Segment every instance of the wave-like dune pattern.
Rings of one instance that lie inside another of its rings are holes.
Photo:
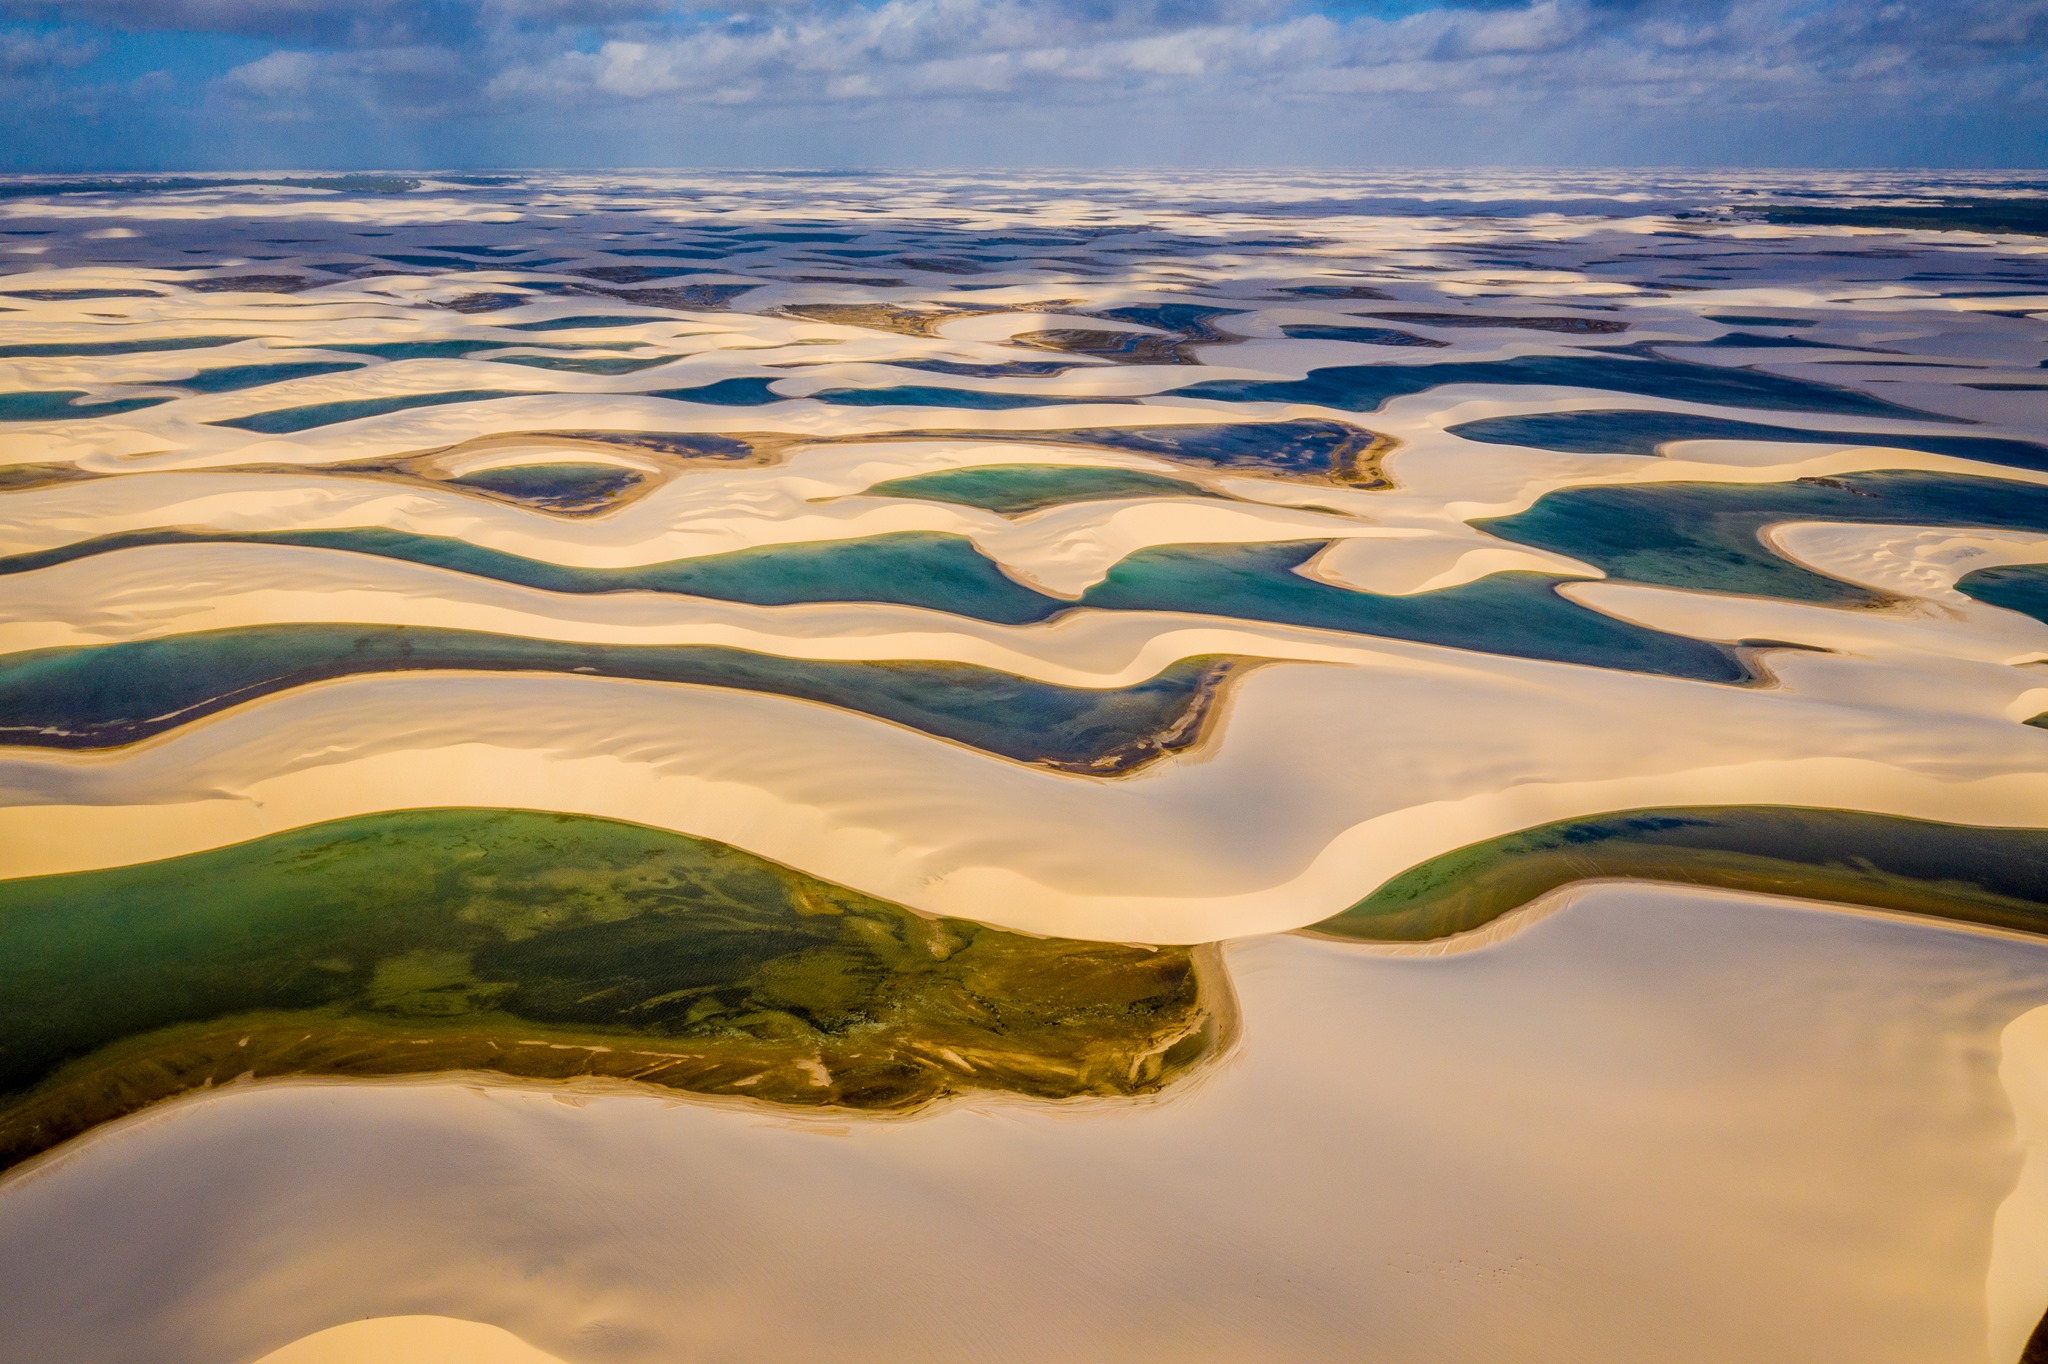
[[[36,1162],[100,1125],[235,1077],[464,1075],[692,1092],[761,1110],[906,1111],[991,1093],[1128,1106],[1222,1070],[1242,1028],[1220,940],[1308,930],[1320,972],[1424,944],[1508,952],[1519,909],[1589,879],[1683,881],[2039,936],[2048,924],[2048,243],[1895,224],[1885,207],[1918,195],[2019,195],[1993,177],[1757,177],[1745,184],[1607,176],[1070,178],[1024,187],[982,178],[732,174],[45,183],[0,200],[0,945],[0,1163]],[[2004,1278],[1999,1350],[2035,1303]],[[446,1304],[407,1300],[366,1314],[434,1320]],[[1872,224],[1800,218],[1813,202]]]

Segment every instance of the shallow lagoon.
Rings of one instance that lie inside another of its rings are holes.
[[[1526,512],[1477,523],[1494,536],[1571,555],[1628,581],[1850,606],[1875,604],[1881,598],[1870,590],[1819,574],[1772,552],[1758,536],[1768,525],[1797,520],[2014,529],[2048,532],[2048,487],[1913,472],[1877,472],[1767,484],[1665,484],[1571,489],[1547,495]]]
[[[1760,409],[1940,421],[1940,415],[1896,404],[1856,390],[1752,370],[1659,359],[1581,355],[1564,357],[1529,357],[1492,361],[1317,368],[1300,381],[1214,380],[1179,390],[1182,395],[1245,402],[1309,403],[1361,412],[1377,411],[1389,400],[1446,385],[1541,385],[1629,393],[1691,402]]]
[[[1670,442],[1690,440],[1739,440],[1875,446],[1924,451],[2023,469],[2048,470],[2048,447],[2034,442],[1965,435],[1880,433],[1796,428],[1663,410],[1619,410],[1543,413],[1483,419],[1448,427],[1450,434],[1476,441],[1579,453],[1657,454]]]
[[[545,671],[757,690],[851,709],[1021,761],[1104,775],[1126,770],[1193,743],[1231,665],[1221,659],[1185,659],[1135,687],[1096,689],[1058,686],[966,664],[911,661],[835,662],[786,658],[712,646],[606,646],[422,627],[288,625],[200,633],[92,647],[0,656],[0,743],[91,749],[130,743],[280,691],[332,678],[391,671]]]
[[[623,569],[589,569],[524,558],[457,540],[378,529],[242,534],[143,531],[0,561],[0,576],[144,545],[191,543],[288,544],[391,557],[560,593],[671,592],[762,605],[814,602],[877,602],[923,607],[1001,624],[1028,624],[1076,609],[1185,613],[1331,629],[1505,654],[1723,682],[1742,682],[1754,674],[1727,645],[1653,631],[1583,607],[1556,594],[1558,579],[1529,573],[1496,574],[1472,583],[1410,595],[1388,595],[1332,586],[1296,571],[1326,546],[1322,541],[1246,546],[1172,546],[1142,550],[1123,559],[1074,603],[1043,594],[1011,579],[960,535],[906,532],[836,542],[768,547]]]

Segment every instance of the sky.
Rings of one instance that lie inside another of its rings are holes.
[[[2041,167],[2048,164],[2048,0],[0,0],[0,171],[677,166],[868,167],[1538,165]]]

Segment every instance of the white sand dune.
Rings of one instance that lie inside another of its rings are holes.
[[[425,1315],[368,1318],[331,1327],[300,1339],[266,1355],[257,1364],[563,1364],[559,1357],[539,1351],[501,1328],[454,1318]]]
[[[1828,574],[1881,591],[1935,602],[1954,611],[1983,610],[1982,604],[1955,590],[1957,580],[1981,569],[2048,562],[2048,533],[1813,522],[1793,522],[1774,526],[1764,533],[1765,542],[1784,556]]]

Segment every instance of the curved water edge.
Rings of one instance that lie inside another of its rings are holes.
[[[1849,607],[1880,606],[1890,600],[1872,589],[1829,576],[1778,553],[1762,534],[1770,527],[1790,521],[2048,531],[2048,486],[1913,470],[1807,477],[1784,483],[1673,483],[1569,488],[1545,494],[1523,513],[1473,522],[1492,536],[1586,561],[1616,580]]]
[[[201,632],[121,643],[0,655],[0,745],[98,750],[137,742],[263,697],[330,679],[383,672],[468,671],[571,673],[691,685],[739,688],[812,701],[884,719],[1025,763],[1101,777],[1130,772],[1201,741],[1228,680],[1255,660],[1200,657],[1177,660],[1149,680],[1116,689],[1062,686],[970,664],[915,660],[837,661],[793,658],[726,647],[587,644],[419,626],[275,625]]]
[[[1757,441],[1897,448],[1951,456],[2033,471],[2048,471],[2048,444],[2007,438],[1930,433],[1908,434],[1793,427],[1659,409],[1623,409],[1536,413],[1479,419],[1447,426],[1447,433],[1467,440],[1572,453],[1660,455],[1670,443],[1695,440]]]
[[[1753,683],[1762,676],[1739,646],[1656,630],[1587,607],[1557,593],[1558,576],[1515,570],[1413,594],[1381,593],[1335,585],[1297,571],[1329,546],[1329,541],[1159,546],[1130,552],[1074,601],[1047,595],[1009,576],[963,535],[903,531],[852,539],[775,545],[626,568],[585,568],[525,557],[459,539],[380,529],[265,532],[144,531],[91,538],[51,550],[0,558],[0,577],[144,546],[191,544],[290,545],[394,558],[546,591],[581,594],[652,591],[761,605],[844,602],[894,603],[1002,625],[1042,623],[1079,610],[1166,612],[1334,630],[1498,654],[1731,684]]]

